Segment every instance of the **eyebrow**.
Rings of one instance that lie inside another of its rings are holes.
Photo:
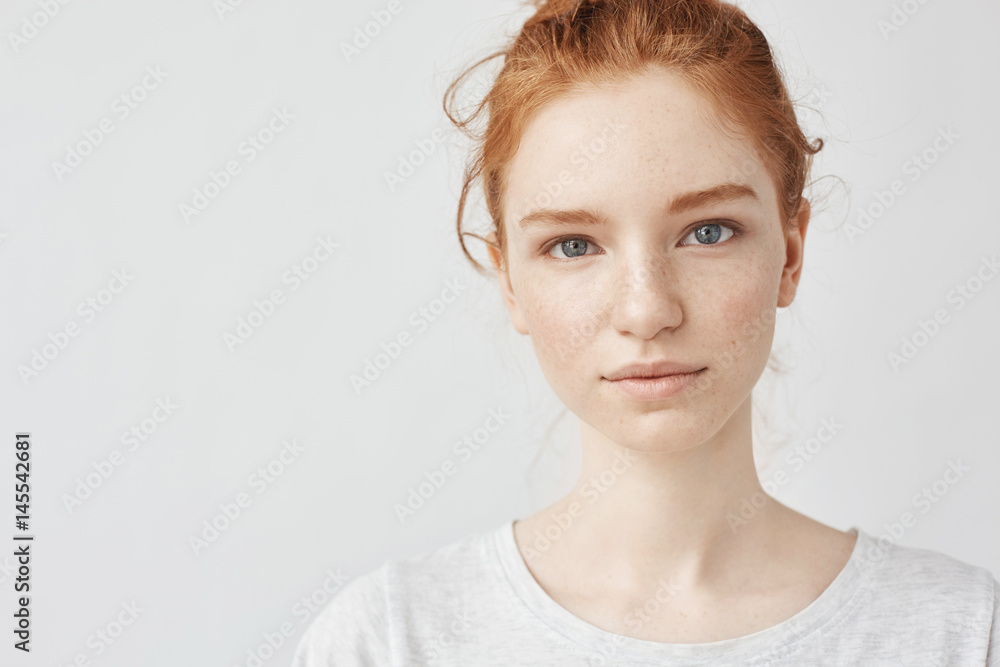
[[[683,193],[673,198],[667,209],[669,214],[675,215],[712,204],[747,199],[751,199],[760,204],[760,198],[754,189],[748,185],[739,183],[724,183],[707,189]],[[598,215],[585,209],[560,210],[556,209],[539,209],[526,215],[520,220],[519,225],[522,229],[533,223],[562,224],[599,224],[603,221]]]

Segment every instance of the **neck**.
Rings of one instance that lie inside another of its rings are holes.
[[[577,574],[622,590],[647,589],[654,581],[669,580],[695,587],[735,576],[740,558],[749,560],[775,538],[775,526],[785,507],[763,494],[752,454],[751,405],[749,398],[716,434],[700,445],[679,451],[636,451],[619,446],[581,421],[582,474],[571,492],[536,517],[522,547],[527,562],[552,558],[562,563],[571,563]],[[745,519],[747,505],[755,511],[751,518]]]

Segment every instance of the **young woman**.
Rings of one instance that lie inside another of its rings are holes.
[[[295,665],[578,665],[829,664],[1000,665],[1000,585],[990,572],[933,551],[900,546],[855,528],[842,533],[763,495],[752,456],[751,393],[770,357],[776,309],[792,304],[801,274],[810,207],[803,195],[813,154],[822,148],[804,137],[764,35],[737,7],[714,0],[555,0],[541,4],[505,52],[503,70],[471,118],[450,117],[462,128],[482,115],[486,123],[458,205],[460,240],[464,205],[474,183],[481,181],[494,229],[485,240],[515,330],[530,337],[543,373],[559,398],[580,420],[584,470],[574,490],[549,508],[420,556],[393,560],[348,584],[311,625],[298,647]],[[739,512],[748,502],[757,510],[749,519]]]

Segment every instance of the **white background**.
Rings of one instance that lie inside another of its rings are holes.
[[[493,281],[476,276],[458,250],[453,221],[466,144],[446,124],[439,100],[460,68],[487,54],[528,14],[513,1],[401,1],[402,10],[350,61],[341,50],[386,2],[245,2],[220,17],[212,2],[71,1],[16,50],[9,37],[40,11],[37,1],[4,2],[0,56],[0,443],[0,541],[13,536],[14,433],[32,433],[32,654],[21,655],[6,629],[0,663],[62,666],[83,654],[96,665],[245,665],[267,635],[289,621],[294,633],[266,665],[286,665],[307,621],[294,605],[321,588],[328,570],[354,576],[392,558],[430,549],[536,511],[567,491],[577,474],[577,426],[544,383],[527,339],[513,331]],[[1000,280],[991,280],[960,311],[947,295],[1000,250],[998,93],[1000,4],[982,1],[907,3],[915,13],[888,35],[878,27],[894,13],[891,2],[741,2],[765,32],[786,71],[791,94],[819,111],[801,110],[807,130],[828,140],[816,163],[817,195],[798,298],[779,318],[775,348],[790,367],[781,378],[765,374],[758,400],[771,421],[756,443],[762,481],[783,469],[790,480],[775,493],[783,502],[839,529],[857,526],[877,535],[908,510],[919,519],[898,542],[938,550],[1000,574],[1000,453],[997,417]],[[459,470],[402,525],[393,507],[450,458]],[[223,337],[276,287],[286,300],[232,352]],[[234,158],[241,173],[187,224],[178,209]],[[349,380],[403,331],[414,341],[359,395]],[[469,462],[454,456],[452,443],[482,426],[492,408],[512,416]],[[910,361],[894,371],[887,358],[941,308],[950,318]],[[61,181],[52,166],[107,117],[115,129]],[[196,554],[189,541],[241,492],[252,499],[236,520]],[[296,291],[281,276],[326,237],[341,245]],[[952,459],[971,468],[926,514],[911,498],[940,478]],[[132,452],[120,440],[166,397],[180,407]],[[260,494],[248,480],[292,439],[305,449]],[[846,230],[897,178],[907,189],[852,243]],[[93,636],[133,600],[143,611],[113,644],[97,656]],[[267,125],[275,107],[295,116],[251,162],[237,148]],[[439,127],[446,139],[393,190],[385,178]],[[844,427],[798,470],[784,457],[816,434],[824,417]],[[948,127],[959,137],[916,181],[905,165]],[[89,322],[77,309],[123,269],[135,277]],[[467,287],[424,332],[409,317],[438,298],[449,279]],[[81,328],[36,376],[19,372],[71,321]],[[111,104],[141,83],[149,66],[166,75],[124,119]],[[86,499],[68,508],[65,499],[118,449],[121,462]],[[14,607],[12,556],[0,557],[0,611],[8,628]]]

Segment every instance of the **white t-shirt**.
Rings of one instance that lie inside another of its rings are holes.
[[[564,666],[755,665],[790,666],[817,665],[1000,666],[1000,584],[989,571],[932,550],[897,545],[852,527],[859,537],[846,566],[816,600],[792,617],[770,628],[737,638],[699,644],[667,644],[609,633],[579,618],[555,602],[533,578],[514,541],[513,520],[495,529],[477,533],[441,548],[406,558],[388,560],[376,570],[349,581],[310,624],[296,648],[293,667],[378,667],[424,665],[475,667],[526,665]]]

